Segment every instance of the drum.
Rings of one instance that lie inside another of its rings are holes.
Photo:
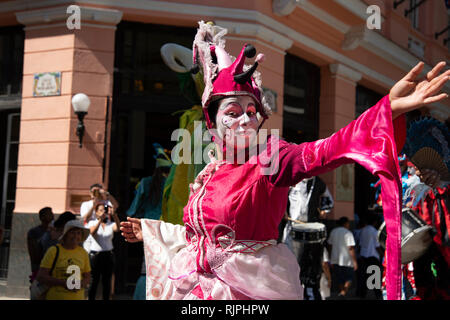
[[[297,223],[292,223],[291,235],[293,239],[300,242],[311,243],[319,243],[324,242],[327,236],[325,224],[317,223],[313,223],[303,223],[305,224]]]
[[[432,234],[431,232],[433,228],[425,223],[411,208],[402,208],[402,219],[401,236],[402,240],[401,245],[401,260],[402,264],[407,264],[410,262],[415,260],[425,253],[432,242]],[[378,238],[381,245],[385,248],[387,235],[386,230],[385,222],[379,227]]]

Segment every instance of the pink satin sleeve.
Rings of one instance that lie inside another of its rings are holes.
[[[387,265],[386,282],[388,299],[401,299],[401,183],[401,176],[398,163],[395,130],[399,131],[397,136],[402,136],[406,128],[404,115],[396,119],[393,123],[389,97],[385,97],[355,120],[326,139],[295,145],[280,140],[279,147],[279,167],[275,174],[268,176],[270,182],[278,186],[287,186],[294,185],[306,177],[316,176],[332,170],[344,164],[356,162],[375,175],[379,176],[382,186],[383,211],[386,224],[387,236],[386,250],[387,258]]]

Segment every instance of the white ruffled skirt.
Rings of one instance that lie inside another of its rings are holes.
[[[252,253],[229,252],[219,247],[208,251],[221,251],[216,254],[208,252],[208,262],[214,260],[216,256],[221,258],[211,264],[213,273],[197,272],[197,266],[196,262],[197,252],[194,245],[187,243],[185,227],[180,225],[175,225],[158,220],[142,219],[141,222],[144,241],[144,247],[146,266],[146,300],[191,299],[234,300],[256,299],[267,300],[281,299],[286,300],[298,300],[303,298],[303,288],[300,283],[299,275],[300,270],[294,254],[283,244],[277,244],[264,246]]]

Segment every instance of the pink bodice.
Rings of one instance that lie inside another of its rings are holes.
[[[214,266],[209,253],[212,248],[225,247],[231,243],[248,240],[266,241],[278,238],[278,226],[286,209],[289,186],[294,185],[306,177],[315,176],[332,170],[343,164],[357,162],[372,173],[380,176],[382,183],[382,192],[385,217],[388,235],[387,247],[388,257],[388,294],[392,300],[399,295],[400,281],[399,267],[400,263],[400,228],[401,204],[400,173],[398,165],[394,128],[402,133],[405,129],[405,120],[403,116],[397,119],[393,127],[389,98],[388,95],[357,119],[328,138],[298,145],[292,144],[272,136],[268,138],[267,148],[242,165],[213,161],[200,173],[191,189],[191,193],[188,203],[184,209],[184,221],[186,228],[186,240],[197,249],[197,271],[210,273]],[[268,167],[268,158],[278,166],[269,174],[263,169]]]

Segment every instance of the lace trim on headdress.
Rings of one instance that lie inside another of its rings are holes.
[[[211,45],[217,46],[225,49],[225,41],[224,37],[227,32],[227,29],[214,25],[208,24],[203,21],[200,21],[198,31],[194,40],[193,47],[194,53],[197,47],[198,53],[197,58],[203,72],[205,86],[202,98],[202,104],[205,105],[213,89],[213,81],[217,75],[218,71],[218,65],[213,63],[210,48]]]
[[[210,47],[213,46],[225,49],[225,40],[224,38],[228,30],[219,26],[206,23],[204,21],[200,21],[198,31],[194,39],[193,47],[194,53],[197,47],[198,56],[197,54],[196,58],[203,72],[203,74],[205,87],[202,96],[202,105],[205,106],[210,102],[213,89],[213,82],[218,73],[219,64],[213,63]],[[267,116],[272,114],[272,110],[268,103],[262,88],[262,81],[260,72],[256,71],[253,74],[253,80],[259,90],[261,99],[260,99],[263,110]],[[245,65],[243,69],[245,71],[252,67],[249,65]],[[236,57],[229,55],[232,62],[235,61]]]

